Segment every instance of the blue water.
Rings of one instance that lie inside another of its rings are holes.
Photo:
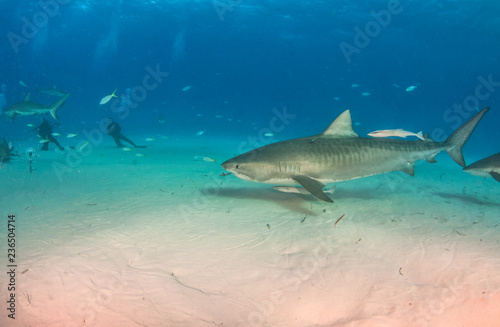
[[[333,204],[318,200],[307,194],[281,193],[267,186],[224,175],[220,163],[240,152],[269,142],[319,134],[343,111],[350,108],[356,132],[362,137],[373,130],[402,128],[411,131],[429,133],[434,140],[442,141],[481,108],[491,107],[463,149],[467,164],[500,151],[500,0],[350,0],[175,0],[130,0],[118,1],[76,0],[0,1],[0,106],[10,107],[30,94],[32,100],[48,106],[59,98],[37,92],[37,88],[57,88],[72,94],[58,111],[59,121],[46,114],[65,152],[49,144],[50,151],[42,152],[40,140],[30,125],[39,125],[42,116],[0,118],[0,145],[5,137],[22,156],[0,164],[0,214],[4,222],[0,235],[1,266],[0,293],[7,299],[7,251],[7,214],[16,214],[17,319],[10,320],[5,301],[0,318],[0,326],[349,326],[374,326],[382,320],[386,326],[439,326],[444,324],[490,326],[497,322],[500,287],[498,182],[467,174],[443,152],[435,165],[419,160],[414,178],[399,171],[336,184]],[[120,124],[126,137],[149,147],[120,150],[98,125],[109,116]],[[100,100],[115,90],[118,97],[100,106]],[[34,156],[23,155],[32,147]]]
[[[5,97],[8,106],[20,101],[30,92],[33,100],[47,105],[55,101],[54,97],[36,93],[36,87],[45,88],[53,86],[72,94],[58,113],[60,119],[58,133],[73,133],[97,126],[98,121],[109,116],[119,119],[125,134],[144,134],[161,133],[173,137],[193,137],[203,129],[206,135],[244,139],[257,129],[267,128],[274,115],[273,107],[296,115],[285,128],[279,130],[279,140],[319,133],[343,110],[350,109],[360,135],[379,129],[402,128],[416,132],[423,130],[441,141],[478,109],[488,106],[492,108],[464,150],[466,155],[479,158],[500,151],[498,139],[500,71],[500,3],[493,1],[291,1],[218,0],[214,1],[4,1],[0,2],[0,82],[6,85]],[[0,122],[0,135],[17,143],[32,139],[33,146],[39,146],[26,124],[39,122],[41,117],[18,117],[12,124],[5,116]],[[99,100],[116,89],[119,96],[132,88],[132,102],[138,105],[123,116],[112,111],[112,102],[100,107]],[[144,78],[150,75],[147,66],[162,73],[161,81],[149,79],[149,90],[145,90]],[[479,97],[475,94],[481,79],[494,81],[493,86],[483,87]],[[461,113],[452,111],[456,105],[465,105],[466,109]],[[413,91],[405,91],[408,86],[417,86]],[[443,133],[432,134],[440,127]]]

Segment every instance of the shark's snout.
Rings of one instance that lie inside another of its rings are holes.
[[[249,181],[254,181],[258,180],[258,171],[254,171],[253,167],[247,163],[241,160],[241,157],[235,157],[228,160],[220,165],[227,171],[231,173],[235,176],[241,179]]]
[[[222,168],[228,171],[232,171],[230,170],[232,165],[231,163],[231,159],[228,160],[221,164]]]
[[[237,156],[227,160],[220,165],[226,170],[234,173],[242,169],[239,168],[242,168],[242,163],[241,156]]]

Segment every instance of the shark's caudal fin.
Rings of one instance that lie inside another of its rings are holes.
[[[56,113],[57,110],[64,102],[69,96],[71,94],[67,94],[65,95],[50,106],[50,112],[54,119],[58,120]]]
[[[469,120],[455,131],[446,141],[446,145],[447,144],[451,146],[447,151],[448,153],[454,161],[463,167],[467,166],[466,165],[462,153],[462,147],[467,141],[481,119],[484,115],[489,109],[489,107],[486,107],[475,115]]]

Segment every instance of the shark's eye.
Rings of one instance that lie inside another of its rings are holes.
[[[239,169],[239,165],[236,165],[235,168],[238,169]]]

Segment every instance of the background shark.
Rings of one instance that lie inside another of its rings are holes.
[[[500,153],[498,153],[478,161],[462,169],[471,174],[476,176],[487,177],[492,177],[498,182],[500,182]]]
[[[57,110],[64,102],[69,96],[70,94],[65,95],[50,106],[45,105],[30,101],[30,94],[27,94],[24,101],[15,104],[8,108],[2,112],[12,120],[18,116],[30,116],[34,115],[43,114],[50,112],[50,113],[54,119],[58,120],[56,113]]]
[[[222,164],[223,168],[240,178],[249,181],[274,184],[278,183],[299,184],[320,200],[333,202],[322,190],[326,183],[345,181],[388,172],[398,170],[414,176],[414,161],[424,159],[432,163],[436,162],[434,156],[442,151],[447,151],[454,161],[464,168],[465,164],[461,150],[480,120],[490,108],[485,108],[478,113],[453,133],[445,142],[435,142],[429,139],[416,141],[409,141],[393,139],[362,138],[353,131],[350,110],[344,111],[324,132],[318,135],[279,142],[261,147],[240,155],[228,160]]]

